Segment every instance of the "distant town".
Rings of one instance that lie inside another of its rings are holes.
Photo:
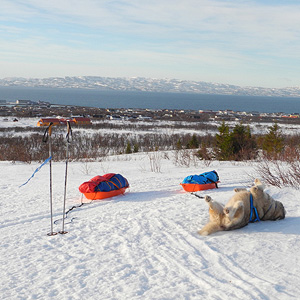
[[[206,110],[208,111],[200,110],[150,109],[122,108],[117,109],[88,107],[67,105],[61,105],[53,104],[44,101],[18,100],[14,102],[4,100],[0,100],[0,118],[14,117],[15,122],[17,118],[32,117],[36,118],[53,117],[70,118],[76,116],[86,117],[90,119],[128,120],[141,120],[145,121],[162,120],[185,121],[193,122],[210,121],[229,121],[252,122],[274,122],[283,123],[300,124],[300,117],[298,113],[288,115],[281,113],[271,113],[247,112],[227,110],[220,110],[216,111]]]

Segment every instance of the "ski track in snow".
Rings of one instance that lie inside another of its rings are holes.
[[[0,289],[1,299],[166,299],[299,299],[300,217],[299,191],[289,188],[280,189],[268,186],[267,192],[284,203],[287,211],[286,219],[275,222],[269,221],[251,224],[239,230],[218,233],[207,237],[201,237],[196,232],[208,221],[208,207],[204,200],[184,192],[179,184],[185,176],[216,169],[220,177],[219,188],[198,193],[202,195],[208,194],[224,204],[233,193],[233,187],[250,187],[254,170],[252,164],[215,162],[209,167],[202,166],[185,168],[176,167],[171,160],[161,159],[161,173],[153,173],[147,165],[147,156],[136,153],[131,160],[123,159],[90,164],[91,174],[83,174],[82,162],[69,163],[67,198],[67,209],[80,204],[82,199],[77,186],[96,175],[103,175],[103,169],[124,175],[128,180],[131,188],[123,195],[107,200],[89,202],[69,212],[65,222],[66,235],[47,236],[50,231],[49,198],[49,165],[44,166],[27,185],[19,188],[31,175],[39,164],[28,164],[0,162],[2,176],[0,190],[4,196],[0,202],[1,216],[0,224],[1,246],[0,258],[2,283]],[[61,230],[65,163],[53,163],[53,192],[54,232]]]

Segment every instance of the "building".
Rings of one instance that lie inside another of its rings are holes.
[[[92,124],[90,118],[84,117],[73,117],[73,119],[72,119],[76,125],[88,125]]]
[[[49,126],[52,122],[53,124],[54,125],[62,125],[64,124],[61,119],[57,118],[42,118],[37,122],[37,126],[41,127],[42,126]]]
[[[16,104],[21,105],[37,105],[37,103],[33,101],[29,100],[18,100],[17,99]]]
[[[89,125],[91,124],[91,120],[89,118],[81,117],[75,117],[71,119],[59,118],[42,118],[37,122],[37,126],[41,127],[42,126],[49,126],[51,122],[56,126],[65,125],[66,125],[68,121],[71,125]]]

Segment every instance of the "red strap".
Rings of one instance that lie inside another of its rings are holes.
[[[114,176],[117,174],[114,173],[109,173],[102,176],[102,177],[106,178],[104,179],[108,181],[109,180]]]
[[[79,191],[82,193],[90,193],[95,192],[95,188],[102,182],[108,182],[115,174],[116,173],[109,173],[102,176],[98,175],[94,177],[87,182],[82,183],[79,187]]]

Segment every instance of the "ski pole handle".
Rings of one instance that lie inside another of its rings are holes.
[[[44,133],[42,141],[46,143],[48,141],[48,137],[51,136],[52,132],[53,121],[52,123],[51,121],[48,127],[47,127]]]
[[[52,128],[53,124],[52,121],[49,125],[48,129],[49,135],[50,137],[52,133]]]
[[[67,121],[67,133],[66,138],[68,143],[70,143],[72,138],[72,132],[71,125],[69,121]]]

